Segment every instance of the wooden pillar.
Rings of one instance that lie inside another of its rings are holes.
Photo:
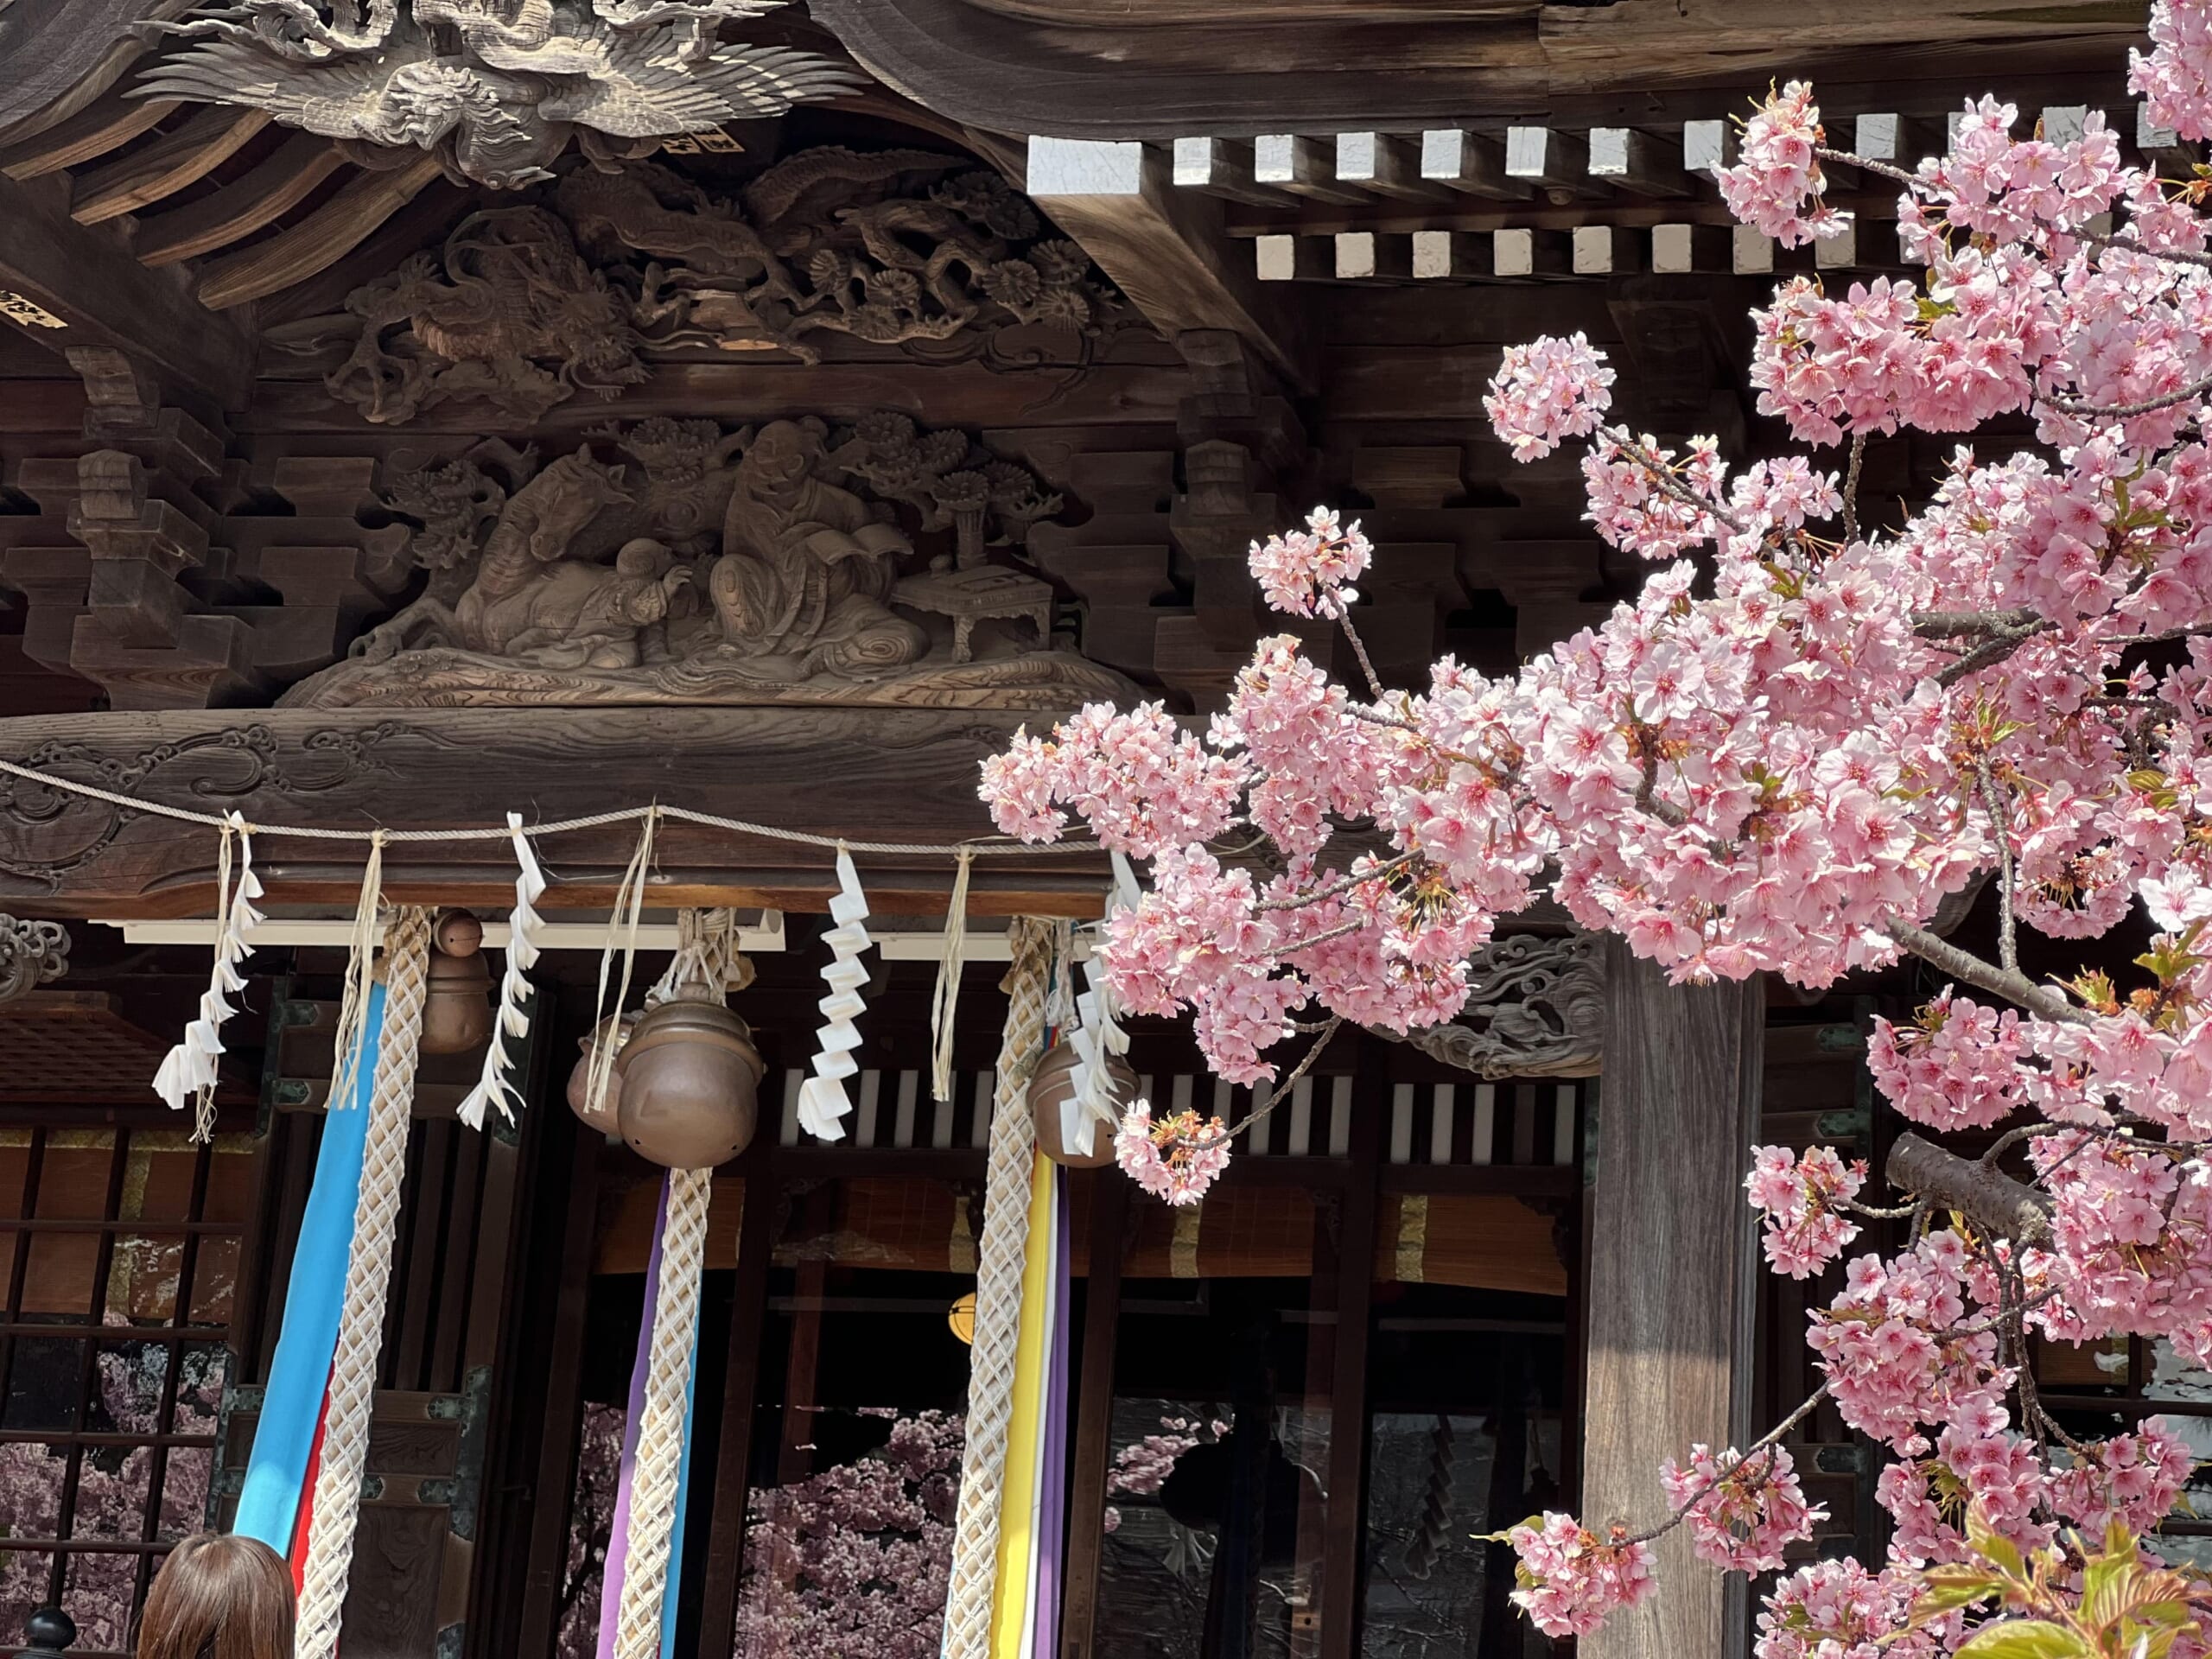
[[[1755,1281],[1753,1219],[1740,1187],[1758,1111],[1764,1007],[1759,982],[1677,988],[1613,939],[1607,946],[1607,1012],[1591,1239],[1583,1469],[1583,1521],[1595,1529],[1618,1520],[1641,1529],[1664,1516],[1658,1465],[1699,1440],[1719,1446],[1745,1439],[1749,1410]],[[1685,1529],[1655,1545],[1658,1588],[1641,1606],[1618,1612],[1579,1647],[1584,1659],[1674,1659],[1685,1655],[1740,1656],[1747,1637],[1740,1579],[1728,1590],[1720,1574],[1694,1559]]]

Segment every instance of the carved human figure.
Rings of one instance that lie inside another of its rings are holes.
[[[740,460],[724,527],[723,554],[712,568],[709,589],[726,645],[754,659],[783,659],[799,677],[826,671],[861,677],[912,664],[926,654],[931,641],[923,627],[893,613],[885,602],[898,574],[894,558],[913,552],[908,539],[858,496],[817,475],[828,463],[821,421],[777,421],[763,428]]]

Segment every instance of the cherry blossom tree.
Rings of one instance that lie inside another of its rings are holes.
[[[1834,230],[1827,169],[1844,164],[1897,188],[1900,248],[1925,276],[1827,287],[1792,276],[1756,314],[1751,384],[1801,451],[1732,468],[1712,437],[1670,444],[1610,421],[1614,372],[1585,338],[1541,340],[1507,352],[1487,403],[1497,431],[1524,461],[1581,440],[1589,519],[1605,543],[1651,562],[1640,594],[1596,626],[1496,678],[1446,658],[1418,690],[1385,689],[1360,647],[1357,587],[1374,552],[1329,510],[1252,550],[1252,570],[1271,606],[1341,627],[1362,679],[1343,684],[1285,635],[1262,640],[1203,735],[1154,705],[1091,709],[988,762],[982,791],[1003,830],[1048,841],[1080,819],[1101,845],[1149,863],[1149,891],[1105,925],[1110,990],[1126,1012],[1191,1014],[1208,1064],[1230,1082],[1285,1081],[1279,1050],[1306,1040],[1301,1070],[1343,1021],[1397,1033],[1453,1017],[1494,923],[1544,894],[1685,983],[1770,973],[1809,988],[1917,957],[1950,984],[1911,1021],[1878,1027],[1872,1071],[1892,1106],[1929,1132],[2005,1128],[1976,1159],[1908,1133],[1881,1173],[1896,1201],[1868,1203],[1875,1174],[1823,1150],[1756,1149],[1746,1178],[1775,1270],[1804,1279],[1843,1259],[1870,1217],[1904,1223],[1905,1247],[1850,1258],[1843,1291],[1812,1318],[1822,1391],[1751,1448],[1686,1447],[1657,1481],[1645,1522],[1548,1514],[1512,1529],[1524,1611],[1549,1634],[1581,1634],[1651,1590],[1649,1539],[1678,1525],[1715,1567],[1764,1573],[1814,1522],[1782,1440],[1821,1396],[1892,1454],[1878,1491],[1897,1525],[1886,1562],[1822,1561],[1783,1577],[1760,1614],[1760,1659],[1871,1659],[1874,1654],[2201,1654],[2212,1592],[2133,1542],[2176,1504],[2190,1459],[2159,1419],[2101,1442],[2075,1439],[2037,1399],[2028,1344],[2144,1336],[2212,1366],[2212,174],[2174,182],[2127,164],[2100,115],[2061,141],[1988,97],[1965,108],[1945,153],[1904,169],[1832,149],[1811,87],[1793,82],[1758,105],[1720,187],[1732,213],[1788,247]],[[2212,0],[2159,0],[2129,83],[2183,139],[2212,137]],[[1194,1199],[1225,1161],[1229,1128],[1132,1113],[1117,1143],[1123,1166],[1171,1202]],[[1885,527],[1861,522],[1858,484],[1868,439],[1910,429],[1961,436],[1922,508]],[[2089,941],[2139,916],[2154,933],[2133,976],[2039,979],[2022,969],[2019,932]],[[1980,955],[1938,935],[1939,908],[1994,883],[1994,943]],[[2001,416],[2033,433],[1979,455],[1968,435]]]

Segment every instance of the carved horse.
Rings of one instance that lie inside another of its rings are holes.
[[[582,533],[602,510],[632,500],[621,484],[622,467],[595,462],[588,445],[555,460],[509,499],[477,560],[473,581],[453,605],[426,595],[354,642],[350,655],[371,662],[384,662],[402,651],[446,647],[501,656],[517,639],[545,638],[581,610],[598,588],[622,580],[616,571],[598,565],[562,563]]]

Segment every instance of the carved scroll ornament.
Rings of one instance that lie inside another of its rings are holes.
[[[1471,960],[1471,992],[1459,1020],[1410,1033],[1405,1039],[1432,1058],[1487,1077],[1569,1077],[1597,1075],[1600,1069],[1605,1020],[1605,989],[1602,940],[1595,934],[1560,937],[1516,935],[1500,938]]]
[[[348,355],[325,379],[331,392],[378,423],[402,423],[446,399],[482,397],[512,419],[530,423],[579,391],[606,398],[645,377],[645,359],[682,351],[772,352],[814,364],[823,334],[952,358],[990,352],[1005,329],[1042,323],[1087,338],[1100,333],[1119,304],[1075,245],[1051,235],[1027,200],[963,158],[909,149],[867,153],[828,146],[793,154],[749,181],[734,200],[712,195],[666,166],[633,165],[612,174],[576,168],[550,194],[548,203],[476,213],[454,230],[439,255],[422,254],[347,296],[345,314],[286,324],[270,334],[276,348],[309,355],[346,346]]]
[[[366,166],[379,149],[435,153],[454,179],[509,189],[552,177],[551,166],[575,138],[590,162],[611,167],[652,152],[664,137],[709,131],[729,121],[779,115],[798,102],[836,95],[861,83],[857,72],[819,55],[783,48],[718,43],[720,24],[760,17],[785,0],[242,0],[204,7],[170,30],[198,38],[148,70],[135,95],[264,109],[279,123],[341,141]]]
[[[45,921],[22,920],[0,913],[0,1004],[10,1002],[66,974],[71,942],[67,931],[58,924]]]
[[[1052,641],[1051,585],[1018,566],[1029,525],[1062,505],[1026,468],[977,448],[961,433],[921,431],[908,416],[885,410],[835,432],[820,420],[781,420],[728,434],[715,421],[652,419],[595,434],[618,457],[602,461],[590,444],[546,462],[493,441],[456,460],[394,479],[387,503],[418,525],[411,545],[429,578],[423,597],[357,642],[351,659],[294,688],[284,702],[296,706],[695,703],[1050,709],[1135,689]]]

